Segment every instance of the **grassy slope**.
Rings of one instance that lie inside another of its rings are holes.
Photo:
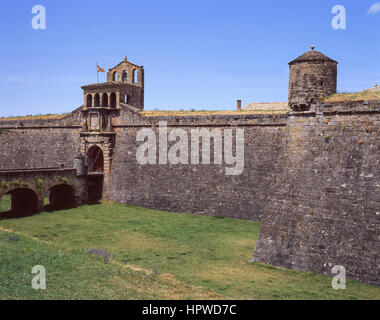
[[[179,281],[202,287],[227,297],[245,299],[375,299],[380,299],[380,289],[353,281],[348,281],[346,290],[336,291],[331,288],[331,278],[314,274],[282,269],[256,263],[249,263],[255,244],[260,224],[251,222],[232,219],[179,214],[156,211],[119,204],[101,204],[103,205],[85,206],[70,210],[52,213],[44,213],[28,218],[0,221],[0,227],[11,229],[44,240],[51,242],[65,250],[73,249],[85,256],[88,249],[95,248],[106,249],[115,255],[114,260],[133,266],[140,266],[150,270],[157,266],[159,273],[172,273]],[[110,294],[110,298],[119,296]]]
[[[0,263],[1,267],[0,282],[0,299],[190,299],[211,299],[220,298],[220,295],[190,285],[178,283],[171,275],[155,275],[144,270],[133,269],[110,260],[106,261],[98,257],[87,255],[79,250],[66,250],[50,243],[23,236],[16,238],[15,234],[0,229]],[[31,280],[36,275],[31,273],[32,267],[36,265],[43,265],[46,269],[46,290],[33,290],[31,284]]]

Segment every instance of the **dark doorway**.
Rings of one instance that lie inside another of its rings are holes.
[[[97,202],[102,199],[103,189],[103,175],[101,174],[93,174],[95,175],[90,175],[87,177],[88,189],[88,200],[90,203],[93,202]]]
[[[97,146],[93,146],[88,150],[87,154],[88,160],[88,172],[91,173],[95,172],[100,173],[102,173],[104,169],[104,160],[103,153],[102,149]]]
[[[26,188],[18,188],[11,190],[6,194],[10,196],[10,211],[6,212],[0,214],[0,219],[18,218],[30,216],[38,212],[39,210],[39,200],[37,194],[33,190]]]
[[[64,184],[60,185],[58,185],[51,188],[48,193],[49,195],[49,204],[44,208],[49,211],[60,210],[74,208],[76,205],[74,191],[74,190],[71,186]]]

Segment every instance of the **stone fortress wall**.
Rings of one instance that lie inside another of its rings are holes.
[[[292,103],[293,111],[282,114],[256,114],[175,116],[145,117],[138,112],[140,108],[126,104],[122,100],[112,112],[106,110],[83,106],[62,120],[27,120],[0,121],[0,127],[12,130],[17,133],[0,137],[1,169],[41,166],[55,166],[59,163],[64,163],[66,168],[74,167],[74,159],[79,150],[86,152],[86,140],[101,147],[107,144],[108,167],[104,169],[104,182],[103,197],[109,200],[169,211],[239,218],[262,222],[253,260],[293,269],[313,271],[331,276],[331,265],[344,265],[349,277],[380,286],[379,263],[380,237],[380,101],[360,101],[344,103],[321,103],[312,91],[307,97],[311,102],[305,110],[304,100]],[[182,128],[190,135],[192,129],[244,129],[244,169],[241,175],[227,176],[224,172],[226,165],[163,164],[151,165],[140,165],[136,160],[136,148],[142,143],[136,142],[137,131],[143,128],[152,128],[156,132],[161,121],[166,121],[169,131],[176,128]],[[112,140],[109,132],[93,132],[86,114],[100,112],[100,117],[111,115],[107,127],[100,129],[112,131]],[[102,141],[102,135],[107,135],[107,140]],[[328,84],[326,91],[333,91]]]

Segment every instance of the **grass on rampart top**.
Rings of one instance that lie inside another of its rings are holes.
[[[66,115],[67,117],[67,113],[63,114],[54,114],[38,115],[34,115],[16,116],[2,117],[1,116],[0,121],[19,120],[37,120],[42,119],[40,120],[57,119],[63,119]]]
[[[169,116],[204,116],[227,115],[236,115],[259,114],[282,114],[288,112],[283,110],[274,111],[264,110],[254,110],[256,111],[248,110],[243,110],[239,111],[235,110],[218,110],[214,111],[200,110],[173,111],[169,110],[149,110],[147,111],[141,111],[140,114],[146,117]]]
[[[331,96],[325,98],[323,102],[345,102],[352,101],[373,100],[379,100],[380,98],[380,86],[378,90],[374,90],[374,88],[366,90],[360,91],[362,92],[346,93],[338,93]]]

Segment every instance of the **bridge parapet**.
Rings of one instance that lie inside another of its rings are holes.
[[[12,197],[12,212],[15,213],[16,211],[22,215],[22,211],[31,214],[39,212],[43,209],[45,198],[49,196],[49,205],[53,208],[57,208],[74,207],[83,204],[87,202],[87,185],[85,177],[77,177],[77,171],[73,168],[61,169],[56,167],[53,168],[17,169],[10,169],[0,170],[0,199],[7,194]]]

